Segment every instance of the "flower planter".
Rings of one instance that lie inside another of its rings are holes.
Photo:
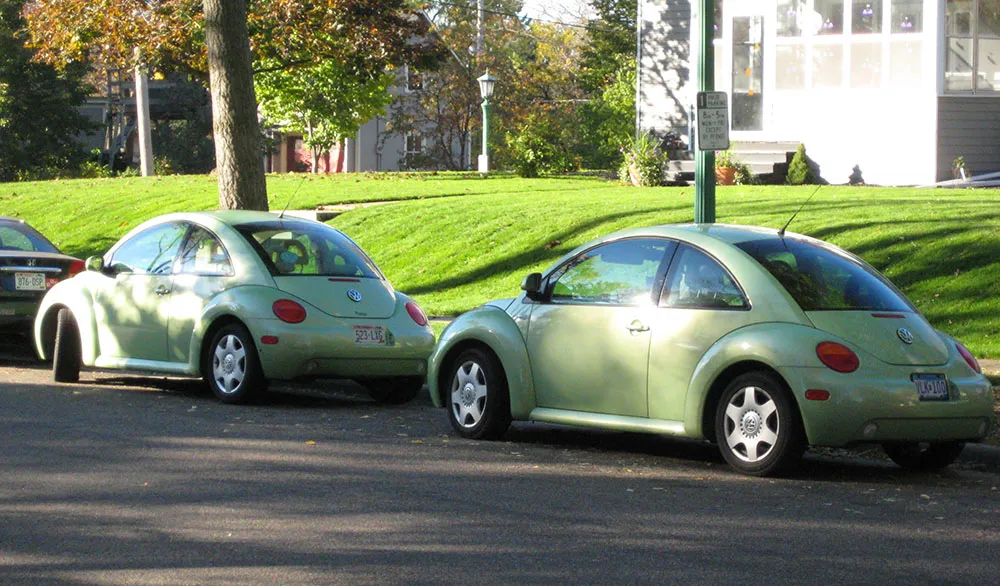
[[[716,184],[720,185],[734,185],[737,169],[734,167],[715,167]]]

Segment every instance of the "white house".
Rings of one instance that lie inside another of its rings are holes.
[[[924,184],[952,178],[953,160],[960,156],[975,174],[1000,170],[1000,0],[715,0],[715,90],[729,93],[731,137],[734,141],[805,143],[809,156],[818,163],[823,177],[832,183],[845,183],[856,164],[867,183],[893,185]],[[698,38],[697,2],[687,0],[639,0],[639,43],[638,126],[661,133],[672,131],[686,138],[689,133],[689,113],[695,100]]]

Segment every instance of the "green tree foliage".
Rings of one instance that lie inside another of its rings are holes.
[[[25,39],[20,32],[25,25],[21,17],[22,0],[0,0],[0,181],[8,181],[20,177],[42,176],[57,169],[75,169],[84,157],[76,136],[92,127],[79,112],[78,107],[86,99],[87,89],[82,81],[83,67],[73,67],[59,73],[53,67],[33,61],[31,51],[25,47]]]
[[[590,92],[599,92],[618,75],[622,57],[634,57],[636,53],[636,32],[637,0],[589,0],[598,17],[588,23],[587,31],[589,42],[582,54],[581,77],[585,89]]]
[[[354,74],[340,62],[325,61],[287,68],[266,68],[270,61],[264,60],[265,71],[254,76],[261,110],[269,121],[287,130],[303,133],[306,145],[315,153],[330,149],[345,137],[355,134],[362,124],[377,114],[381,114],[393,97],[386,91],[395,78],[392,74],[382,74],[368,78],[365,73]]]
[[[635,60],[633,56],[618,55],[619,67],[609,82],[598,95],[584,105],[582,131],[585,146],[584,157],[584,165],[590,168],[613,168],[621,162],[621,148],[628,143],[635,133],[635,95],[636,73]]]

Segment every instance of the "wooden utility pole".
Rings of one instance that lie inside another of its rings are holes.
[[[216,168],[221,209],[238,209],[268,210],[263,160],[263,153],[252,74],[252,67],[246,20],[247,12],[245,0],[203,0],[205,20],[205,37],[208,53],[216,158]]]

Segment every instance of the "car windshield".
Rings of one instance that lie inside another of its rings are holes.
[[[5,222],[0,222],[0,250],[14,251],[60,253],[59,250],[42,235],[28,226],[19,222]]]
[[[261,257],[273,275],[288,276],[315,276],[369,278],[382,278],[375,265],[362,250],[343,234],[323,224],[287,219],[276,219],[271,221],[239,225],[235,227],[248,241]]]
[[[874,269],[858,259],[834,247],[795,239],[776,237],[739,243],[735,245],[749,254],[777,279],[804,311],[857,310],[912,312],[916,311],[896,288]]]

